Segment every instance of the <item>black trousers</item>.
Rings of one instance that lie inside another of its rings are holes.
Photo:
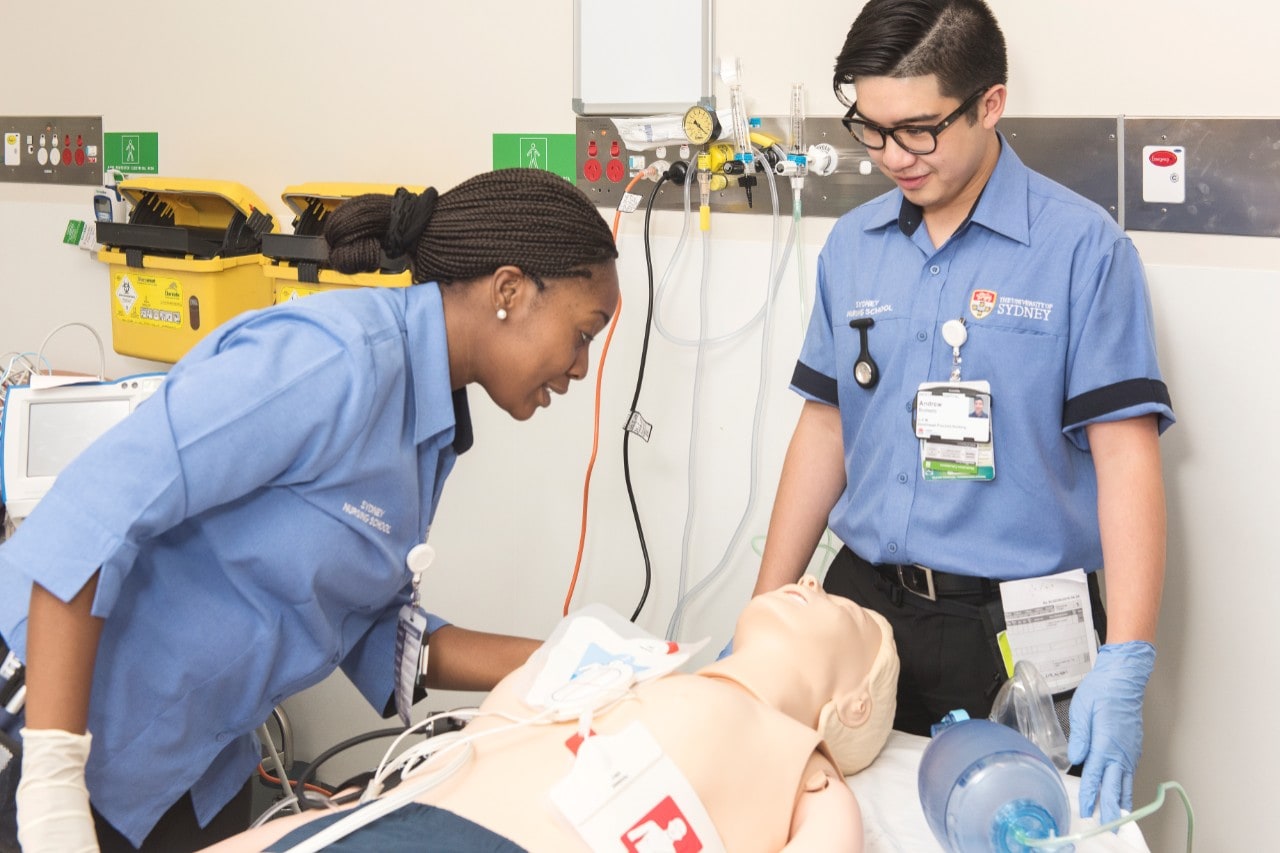
[[[101,853],[133,853],[136,849],[148,853],[189,853],[214,844],[248,828],[251,822],[253,779],[203,828],[199,826],[190,794],[186,794],[166,812],[144,840],[142,846],[137,848],[94,809],[93,813]]]
[[[996,694],[1007,678],[995,637],[1005,627],[998,589],[993,583],[991,593],[978,592],[941,596],[934,602],[906,590],[845,547],[837,554],[826,575],[823,589],[883,614],[892,626],[900,661],[900,671],[894,729],[928,737],[931,726],[952,710],[963,709],[973,718],[985,718],[989,714]],[[1094,623],[1100,639],[1105,640],[1106,621],[1096,576],[1089,574],[1089,587]]]

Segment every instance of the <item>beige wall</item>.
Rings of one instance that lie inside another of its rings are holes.
[[[490,166],[490,136],[497,132],[572,132],[572,3],[396,1],[368,3],[228,0],[215,4],[71,2],[57,9],[10,3],[4,14],[0,114],[103,115],[105,131],[158,131],[162,174],[240,180],[290,218],[278,195],[286,185],[319,180],[452,184]],[[1169,567],[1157,669],[1148,694],[1146,751],[1134,799],[1147,802],[1161,779],[1182,781],[1196,804],[1202,849],[1240,849],[1250,837],[1236,815],[1268,813],[1267,766],[1278,754],[1261,725],[1275,706],[1277,565],[1266,531],[1277,502],[1267,486],[1269,426],[1275,419],[1273,332],[1280,309],[1280,240],[1135,233],[1149,268],[1163,362],[1180,422],[1164,439],[1171,525]],[[1012,115],[1280,116],[1272,43],[1280,15],[1260,0],[1174,0],[1156,4],[1089,0],[993,0],[1010,43]],[[469,626],[546,636],[559,617],[577,549],[582,483],[592,439],[590,382],[527,425],[516,425],[475,392],[477,447],[457,466],[436,524],[439,558],[426,587],[434,607]],[[0,184],[0,351],[34,349],[54,326],[73,320],[91,323],[110,344],[106,269],[60,241],[65,220],[89,216],[89,189]],[[605,373],[600,452],[592,482],[589,535],[575,602],[602,601],[629,615],[641,591],[642,567],[621,474],[620,431],[633,391],[646,287],[640,216],[622,224],[624,312]],[[654,336],[641,412],[656,426],[651,443],[632,441],[631,466],[654,566],[653,585],[640,623],[662,633],[675,605],[688,496],[688,459],[694,353]],[[707,355],[707,387],[700,400],[690,581],[697,581],[718,562],[746,504],[750,432],[760,356],[758,333]],[[858,4],[763,19],[736,11],[752,5],[720,0],[715,35],[718,54],[740,56],[749,107],[758,114],[784,114],[791,83],[806,83],[811,116],[840,112],[828,88],[831,63]],[[790,268],[783,279],[770,346],[758,497],[746,537],[763,536],[778,467],[799,404],[784,387],[800,340],[799,282],[807,281],[831,220],[806,219],[799,245],[805,276]],[[718,216],[711,248],[710,325],[722,330],[748,317],[761,302],[772,237],[768,218]],[[338,678],[290,702],[303,757],[379,722]],[[684,635],[723,643],[754,579],[756,559],[747,541],[731,555],[729,572],[687,610]],[[695,236],[687,243],[673,282],[668,322],[688,334],[694,330],[701,251]],[[45,352],[59,368],[96,370],[96,347],[83,329],[61,331]],[[1174,803],[1144,825],[1154,850],[1179,849],[1183,820]],[[675,244],[679,215],[656,214],[656,263],[661,271]],[[636,19],[618,38],[655,38],[671,22]],[[109,354],[107,373],[119,375],[155,366]],[[438,709],[476,697],[440,695],[427,704]]]

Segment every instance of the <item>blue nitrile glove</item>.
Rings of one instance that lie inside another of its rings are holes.
[[[1120,809],[1131,810],[1134,772],[1141,753],[1143,733],[1142,710],[1145,688],[1154,666],[1156,652],[1152,644],[1144,641],[1130,642],[1103,645],[1099,650],[1094,667],[1081,682],[1072,699],[1069,712],[1070,730],[1067,759],[1074,765],[1084,763],[1079,790],[1079,806],[1082,817],[1091,817],[1096,804],[1100,806],[1102,823],[1120,818]]]
[[[730,640],[715,659],[718,661],[723,659],[733,653],[733,640],[731,636]]]

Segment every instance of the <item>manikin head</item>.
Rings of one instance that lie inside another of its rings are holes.
[[[419,195],[401,189],[394,195],[362,195],[341,205],[328,217],[325,232],[332,267],[343,273],[374,271],[387,259],[401,258],[408,263],[415,283],[439,282],[444,300],[451,375],[455,389],[473,381],[482,386],[498,406],[522,421],[588,374],[588,345],[607,325],[619,302],[617,252],[609,226],[583,191],[557,175],[536,169],[503,169],[478,175],[439,195],[432,188]]]
[[[878,755],[887,738],[894,719],[899,662],[890,624],[879,614],[842,597],[828,595],[813,577],[806,576],[796,583],[753,598],[740,615],[734,634],[734,653],[708,669],[738,681],[762,699],[806,724],[818,728],[845,775],[862,770]]]

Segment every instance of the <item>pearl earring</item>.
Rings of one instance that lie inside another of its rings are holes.
[[[496,313],[497,319],[501,321],[505,320],[507,317],[507,311],[503,308],[499,308]]]

